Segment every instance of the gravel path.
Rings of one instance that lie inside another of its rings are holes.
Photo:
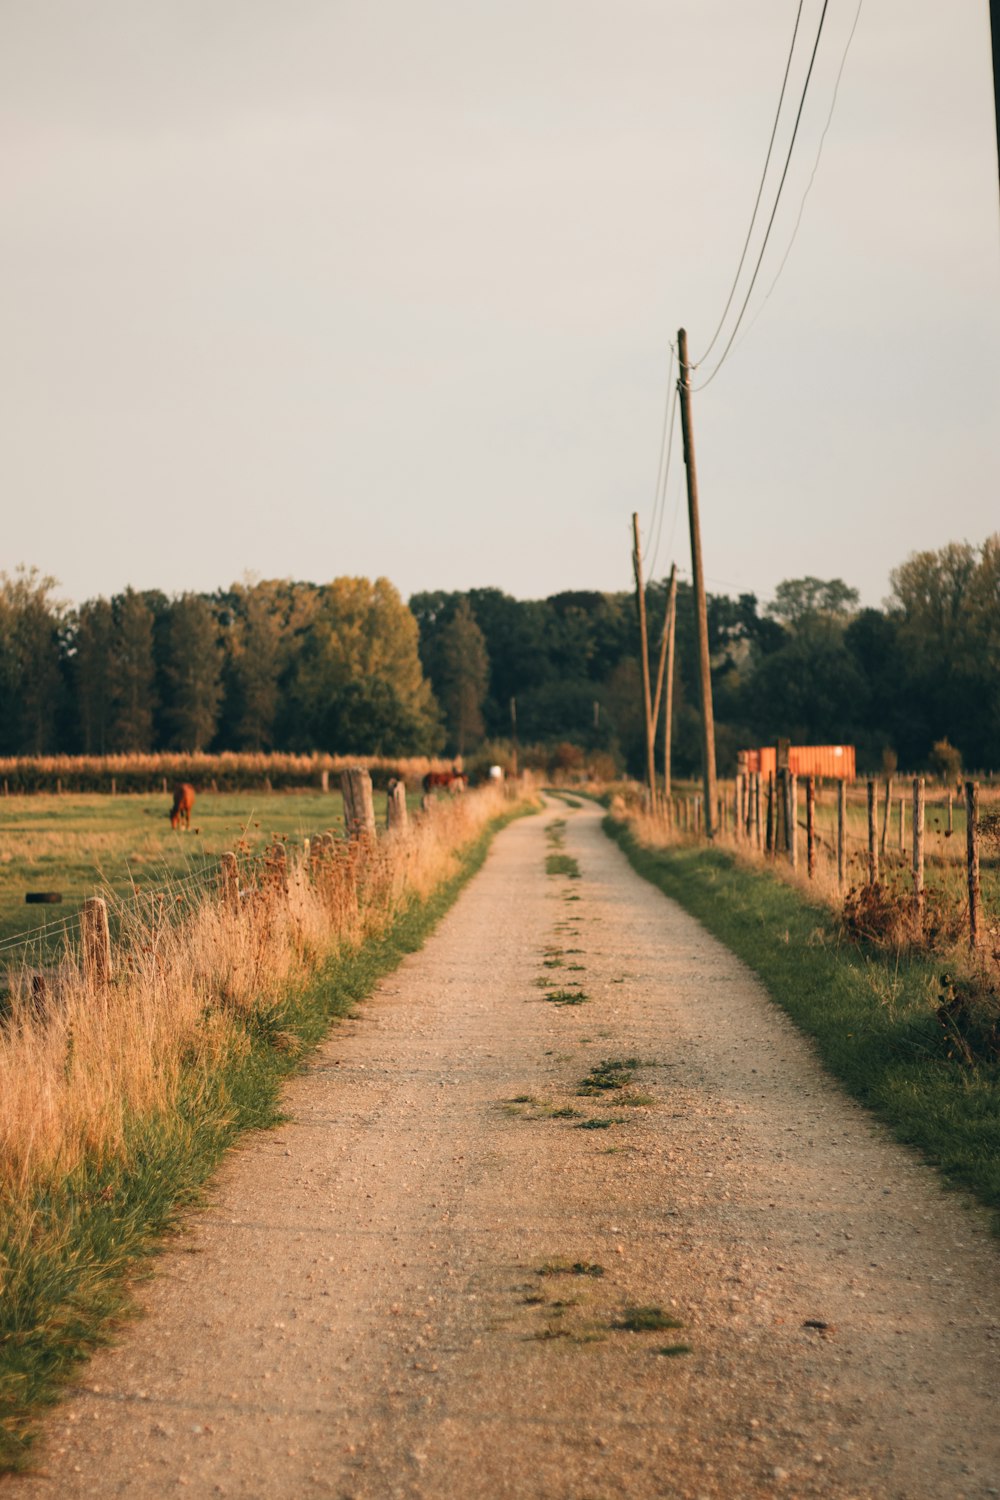
[[[590,805],[513,824],[436,934],[331,1038],[289,1090],[290,1123],[238,1150],[218,1176],[210,1200],[139,1293],[147,1315],[97,1358],[50,1421],[36,1477],[0,1482],[2,1498],[189,1495],[352,1500],[569,1500],[781,1496],[969,1498],[1000,1494],[998,1253],[981,1217],[941,1192],[932,1173],[895,1145],[824,1077],[806,1045],[735,958],[629,869]],[[605,1060],[640,1060],[626,1088],[576,1093],[589,1071]],[[546,874],[553,824],[583,878]],[[630,1330],[628,1308],[660,1309],[634,1320],[681,1325]]]

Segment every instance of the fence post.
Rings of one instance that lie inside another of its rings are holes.
[[[757,852],[761,852],[762,844],[761,799],[761,775],[759,771],[755,774],[754,791],[754,842]]]
[[[978,814],[978,782],[968,780],[965,784],[965,795],[967,830],[967,866],[969,913],[969,947],[976,950],[981,944],[981,905]]]
[[[877,782],[873,779],[869,779],[867,783],[868,831],[868,863],[869,885],[876,885],[879,881],[879,858],[877,816],[878,812],[877,797]]]
[[[741,840],[741,815],[743,803],[743,775],[742,771],[737,771],[735,781],[734,806],[734,839],[738,844]]]
[[[702,800],[700,796],[696,795],[694,799],[694,823],[696,836],[700,836],[702,825]]]
[[[321,791],[324,793],[328,793],[329,789],[329,770],[324,768],[321,772]]]
[[[885,784],[885,805],[880,844],[880,853],[883,859],[886,854],[888,829],[891,816],[893,783],[893,777],[891,773],[887,773]]]
[[[350,839],[369,838],[374,840],[376,831],[371,778],[367,768],[357,767],[345,770],[341,775],[341,785],[344,807],[345,828]]]
[[[809,775],[806,780],[807,832],[807,872],[810,879],[814,878],[815,868],[815,779],[814,775]]]
[[[899,851],[905,855],[905,797],[901,794],[899,797]]]
[[[790,771],[786,773],[787,799],[787,805],[788,851],[790,864],[793,869],[797,868],[797,813],[798,809],[797,798],[798,791],[796,774]]]
[[[404,780],[393,778],[388,782],[388,791],[386,817],[386,824],[387,830],[405,833],[408,826],[408,817],[406,801],[406,789]]]
[[[234,909],[238,906],[239,896],[238,865],[235,853],[226,852],[221,855],[220,868],[220,883],[223,902]]]
[[[837,829],[837,859],[838,887],[843,888],[846,876],[846,781],[841,777],[838,781]]]
[[[925,824],[924,779],[916,776],[913,780],[913,815],[912,819],[913,833],[912,865],[913,881],[913,912],[914,922],[918,932],[922,931],[925,899],[924,892],[924,828]]]
[[[110,936],[106,901],[99,897],[91,897],[85,901],[82,910],[81,934],[82,938],[82,961],[84,977],[89,988],[96,990],[104,987],[109,983],[112,971]]]
[[[116,796],[117,789],[116,784],[116,777],[112,776],[110,785],[111,787],[111,795],[112,797]]]
[[[769,855],[773,855],[775,847],[775,772],[768,772],[766,808],[766,851]]]
[[[950,835],[954,832],[953,813],[953,793],[949,789],[947,807],[948,814],[947,823],[947,834]]]

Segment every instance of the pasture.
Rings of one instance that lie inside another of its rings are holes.
[[[198,793],[190,832],[170,829],[170,795],[43,794],[0,797],[0,944],[47,924],[76,916],[86,898],[105,888],[119,898],[131,897],[136,887],[148,893],[184,880],[197,885],[202,874],[214,874],[219,855],[239,847],[253,853],[280,838],[294,844],[325,830],[343,832],[343,811],[340,793],[312,790],[281,793]],[[59,891],[64,895],[60,905],[25,905],[26,892]],[[385,794],[375,793],[376,815],[385,820]],[[408,800],[411,808],[420,805],[416,792]]]

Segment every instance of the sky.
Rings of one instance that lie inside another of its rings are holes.
[[[651,575],[690,565],[679,440],[659,509],[657,471],[672,348],[681,325],[699,362],[727,302],[760,180],[799,0],[183,0],[6,0],[0,10],[0,570],[35,565],[72,602],[126,588],[211,591],[244,577],[388,576],[403,593],[493,585],[519,597],[631,587],[631,514],[638,511]],[[1000,210],[987,0],[865,0],[813,182],[803,205],[858,3],[830,0],[796,144],[759,277],[731,353],[702,393],[744,295],[741,289],[719,344],[691,376],[705,571],[710,591],[768,597],[784,577],[842,577],[875,606],[909,553],[1000,531]],[[804,0],[788,100],[797,107],[823,0]],[[781,169],[795,112],[791,107],[775,144]],[[769,215],[779,172],[771,170],[762,200]]]

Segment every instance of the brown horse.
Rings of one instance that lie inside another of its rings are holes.
[[[169,815],[172,828],[177,829],[183,823],[186,828],[190,829],[191,812],[195,801],[195,790],[190,783],[179,783],[174,786],[173,797],[173,805]]]
[[[456,769],[440,772],[436,771],[428,772],[423,779],[423,788],[425,795],[429,795],[433,790],[444,789],[453,794],[465,790],[467,783],[467,777]]]

